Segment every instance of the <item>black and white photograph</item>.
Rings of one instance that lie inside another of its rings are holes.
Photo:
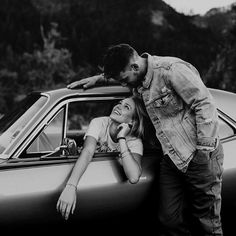
[[[232,0],[1,0],[0,6],[0,229],[7,235],[81,235],[192,236],[231,236],[235,234],[236,194],[236,2]]]

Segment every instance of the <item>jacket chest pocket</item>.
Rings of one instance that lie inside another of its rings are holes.
[[[169,103],[173,103],[173,95],[171,93],[167,93],[158,98],[153,100],[153,102],[152,102],[155,107],[166,107]]]
[[[155,99],[154,98],[150,104],[150,106],[154,109],[156,109],[156,112],[159,112],[163,114],[164,115],[169,115],[173,116],[174,115],[183,108],[183,104],[181,100],[170,91],[167,92],[163,94],[159,97]]]

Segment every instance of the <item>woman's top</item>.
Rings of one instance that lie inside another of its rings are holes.
[[[94,137],[97,141],[97,146],[96,151],[99,152],[120,152],[120,149],[119,142],[114,142],[111,137],[109,133],[109,128],[111,124],[111,120],[110,117],[100,117],[98,118],[94,118],[90,123],[86,133],[85,136],[90,136]],[[129,149],[131,153],[136,153],[142,155],[143,155],[143,147],[142,140],[139,138],[134,137],[130,136],[126,136],[126,142]]]

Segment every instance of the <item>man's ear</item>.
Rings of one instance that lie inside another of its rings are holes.
[[[139,71],[139,65],[135,63],[134,62],[131,66],[131,68],[135,71]]]

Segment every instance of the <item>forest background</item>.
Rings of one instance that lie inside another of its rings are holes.
[[[2,0],[0,8],[0,114],[6,113],[10,107],[14,107],[25,96],[33,90],[45,90],[64,87],[72,81],[93,75],[101,72],[101,62],[104,51],[108,46],[120,43],[129,43],[140,53],[146,52],[161,56],[172,56],[179,57],[193,64],[199,71],[204,82],[208,87],[217,88],[229,91],[236,92],[236,4],[226,8],[212,9],[202,16],[198,15],[185,15],[177,12],[161,0],[20,0]]]

